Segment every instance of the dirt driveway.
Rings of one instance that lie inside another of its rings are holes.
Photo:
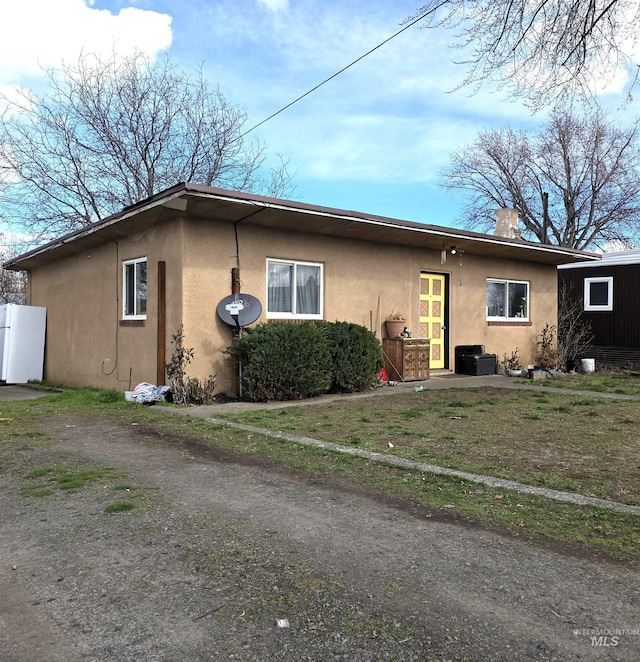
[[[66,460],[122,469],[132,492],[144,495],[134,511],[106,514],[103,507],[114,499],[113,485],[99,482],[70,495],[59,492],[44,498],[26,498],[19,493],[24,481],[8,464],[0,473],[0,656],[1,662],[150,661],[192,662],[204,660],[269,661],[469,660],[479,662],[533,660],[640,660],[640,580],[636,571],[537,548],[494,533],[413,512],[337,485],[318,483],[177,439],[163,439],[139,426],[53,416],[49,428],[55,444],[14,451],[43,466]]]

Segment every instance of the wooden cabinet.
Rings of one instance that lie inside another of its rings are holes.
[[[384,360],[388,378],[393,381],[409,381],[424,380],[429,378],[429,368],[430,340],[423,338],[383,338],[383,345]]]

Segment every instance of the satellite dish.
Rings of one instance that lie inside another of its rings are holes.
[[[262,306],[259,300],[253,295],[239,293],[234,295],[230,295],[222,299],[217,307],[217,313],[219,318],[228,325],[234,327],[243,327],[254,323],[260,316],[262,312]]]

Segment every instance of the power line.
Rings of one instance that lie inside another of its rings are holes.
[[[448,0],[444,0],[440,4],[428,11],[420,15],[395,33],[350,63],[309,90],[292,101],[269,116],[253,126],[238,137],[238,140],[243,138],[248,134],[277,116],[317,90],[324,85],[349,69],[405,31],[426,17],[435,12],[442,6],[448,3]]]

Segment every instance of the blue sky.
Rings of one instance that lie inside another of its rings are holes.
[[[0,46],[0,88],[5,92],[15,85],[37,88],[43,82],[39,66],[57,66],[62,59],[72,60],[81,52],[131,52],[135,47],[153,56],[166,52],[184,70],[193,73],[201,66],[210,84],[219,86],[227,100],[246,109],[249,129],[400,30],[401,22],[421,5],[417,0],[193,0],[6,0],[0,9],[0,24],[29,27],[6,31]],[[488,90],[472,96],[469,90],[452,91],[465,72],[454,62],[461,54],[447,46],[454,35],[413,26],[323,87],[251,133],[267,144],[269,154],[286,157],[295,176],[295,200],[441,225],[456,226],[464,199],[442,190],[440,174],[453,150],[471,142],[480,129],[506,127],[537,127],[542,118]]]

